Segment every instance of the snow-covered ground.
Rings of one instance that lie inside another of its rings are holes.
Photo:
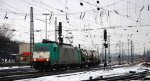
[[[0,67],[0,70],[9,69],[21,68],[25,68],[30,67],[32,66],[12,66],[8,67]]]
[[[129,67],[116,68],[107,70],[98,70],[88,71],[80,72],[72,73],[64,74],[56,75],[41,77],[37,78],[33,78],[18,80],[16,81],[78,81],[90,79],[88,78],[90,77],[94,78],[102,76],[105,77],[113,76],[122,75],[128,73],[130,72],[128,71],[132,71],[141,72],[146,70],[144,69],[150,69],[150,68],[148,68],[142,65],[143,64],[140,64],[136,65]]]

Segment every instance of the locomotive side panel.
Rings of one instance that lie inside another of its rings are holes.
[[[51,54],[50,57],[51,55],[50,60],[51,65],[57,64],[58,62],[59,56],[58,47],[56,43],[51,43],[50,46],[50,51]]]
[[[59,48],[59,64],[77,64],[78,62],[78,58],[76,50],[72,47],[70,46],[62,46],[60,47]]]

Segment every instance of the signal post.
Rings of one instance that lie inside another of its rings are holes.
[[[105,56],[104,67],[107,67],[107,59],[106,52],[106,48],[108,48],[107,39],[107,31],[108,30],[104,29],[104,38],[105,44],[104,42],[105,52]]]

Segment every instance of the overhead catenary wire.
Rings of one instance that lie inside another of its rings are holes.
[[[85,19],[84,19],[85,21],[87,20]],[[110,10],[110,12],[111,12],[111,11]],[[38,15],[38,14],[37,13],[37,15]],[[25,18],[25,15],[24,16]],[[27,17],[28,17],[28,16],[27,15]],[[24,18],[23,17],[23,19],[24,19]]]

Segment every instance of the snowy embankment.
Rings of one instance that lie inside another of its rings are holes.
[[[30,66],[12,66],[8,67],[0,67],[0,70],[8,69],[12,69],[23,68],[32,67]]]
[[[56,75],[42,77],[36,78],[32,78],[20,80],[16,80],[19,81],[77,81],[86,80],[90,78],[88,77],[96,78],[101,76],[106,77],[121,75],[128,73],[130,72],[128,71],[132,71],[141,72],[146,70],[144,69],[150,69],[150,68],[148,68],[142,65],[143,64],[139,64],[137,65],[136,65],[129,67],[116,68],[112,69],[102,70],[97,70],[87,71],[81,72],[71,73]]]

